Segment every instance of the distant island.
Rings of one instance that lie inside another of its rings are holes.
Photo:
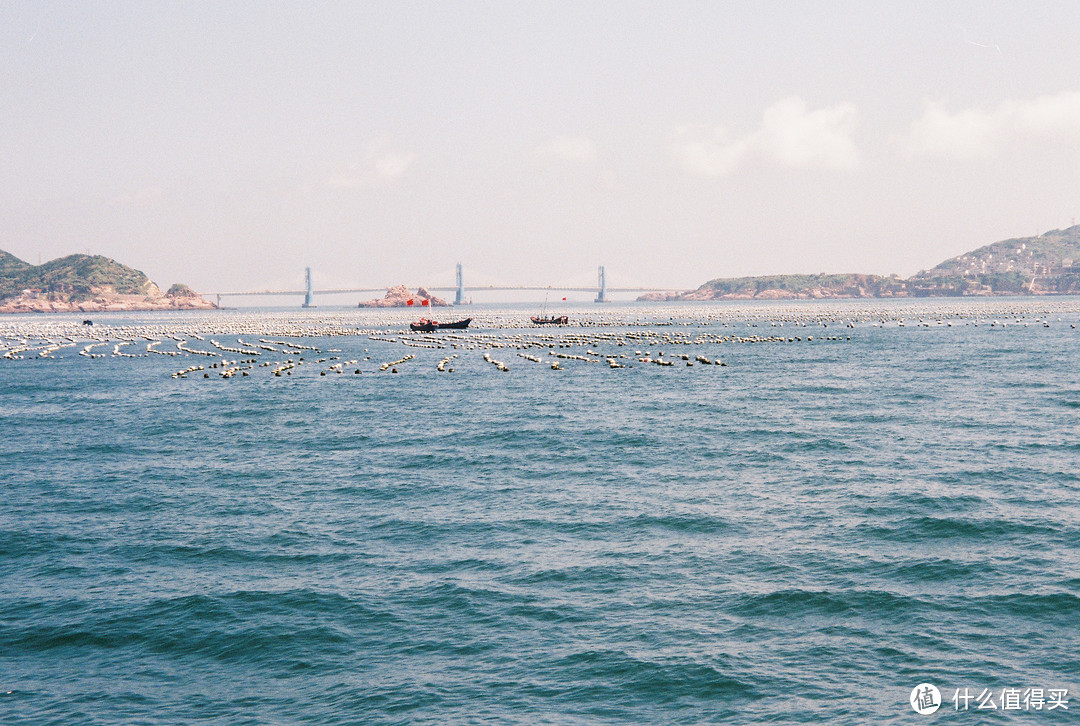
[[[1038,236],[999,241],[945,261],[908,278],[862,274],[794,274],[713,279],[692,291],[681,293],[648,293],[637,298],[644,301],[698,301],[732,299],[782,300],[787,299],[880,298],[1080,294],[1080,224],[1061,230],[1052,230]],[[184,310],[207,310],[219,307],[182,284],[173,284],[165,293],[142,272],[100,255],[74,254],[34,266],[0,249],[0,313]],[[359,303],[359,307],[382,308],[416,306],[444,307],[450,304],[421,287],[414,293],[403,285],[389,289],[385,297]]]
[[[217,305],[201,297],[185,285],[175,283],[165,293],[142,272],[100,255],[74,254],[34,266],[0,249],[0,313],[130,311],[216,309]]]
[[[921,271],[909,278],[863,274],[800,274],[714,279],[687,293],[649,293],[637,299],[648,301],[747,299],[881,298],[910,297],[1080,294],[1080,224],[1063,230],[1052,230],[1039,236],[1004,240],[945,261],[930,270]]]
[[[448,307],[451,305],[446,301],[433,295],[424,287],[418,288],[415,294],[402,284],[388,289],[384,297],[360,302],[357,307],[364,308],[383,308],[417,306],[442,307]]]

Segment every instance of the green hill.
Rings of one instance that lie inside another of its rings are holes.
[[[9,278],[14,279],[25,273],[28,270],[34,267],[27,263],[7,252],[0,250],[0,285]]]
[[[4,251],[0,251],[0,312],[49,312],[107,310],[210,309],[217,307],[182,285],[174,285],[166,294],[142,272],[100,255],[74,254],[38,265],[32,265]]]
[[[957,294],[961,295],[984,294],[1080,294],[1080,225],[1063,230],[1053,230],[1036,237],[1017,238],[1000,241],[944,261],[932,269],[918,273],[909,280],[914,294]]]
[[[1023,275],[1035,274],[1040,275],[1060,273],[1080,261],[1080,225],[1063,230],[1053,230],[1036,237],[1016,238],[997,242],[942,262],[930,271],[920,273],[914,277],[950,275],[973,276],[979,274],[1005,274],[1011,272],[1018,272]]]
[[[157,289],[153,282],[142,272],[126,266],[104,256],[77,254],[55,259],[37,266],[31,265],[5,252],[0,251],[0,297],[11,297],[29,289],[45,294],[63,297],[70,301],[88,298],[105,288],[116,294],[137,295],[152,295]]]
[[[744,299],[901,297],[997,295],[1080,294],[1080,224],[1063,230],[1053,230],[1036,237],[1003,240],[944,261],[932,269],[922,271],[908,279],[859,274],[782,275],[717,279],[706,282],[696,290],[676,295],[646,295],[640,299],[701,300],[732,298]]]
[[[894,278],[862,274],[821,274],[780,275],[733,278],[713,280],[703,285],[695,292],[721,296],[780,297],[795,295],[812,295],[816,292],[821,296],[869,297],[891,296],[902,289],[902,282]]]

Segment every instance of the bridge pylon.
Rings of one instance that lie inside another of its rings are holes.
[[[598,303],[603,303],[608,302],[606,298],[606,279],[604,266],[598,266],[598,282],[599,290],[595,302]]]
[[[313,291],[312,284],[311,267],[306,267],[306,287],[305,298],[302,307],[307,308],[315,307],[313,300]]]
[[[466,303],[465,294],[465,289],[463,279],[463,270],[461,262],[456,264],[456,284],[457,288],[454,305],[463,305]]]

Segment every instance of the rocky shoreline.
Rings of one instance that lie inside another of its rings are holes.
[[[801,291],[793,291],[771,288],[754,293],[748,292],[717,293],[710,291],[692,291],[684,293],[667,293],[661,292],[647,293],[638,297],[637,301],[662,302],[730,300],[801,300],[885,298],[890,297],[904,298],[915,297],[909,293],[903,292],[887,295],[880,295],[864,292],[846,293],[823,288],[817,288]]]
[[[37,313],[71,313],[188,310],[216,310],[218,306],[196,294],[168,294],[146,295],[120,294],[104,291],[96,291],[92,298],[83,300],[73,301],[55,293],[43,293],[25,292],[18,296],[0,300],[0,314]]]

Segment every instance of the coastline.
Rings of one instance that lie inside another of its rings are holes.
[[[0,314],[39,313],[72,313],[115,312],[190,310],[214,310],[219,309],[217,305],[200,297],[178,296],[163,296],[159,298],[151,298],[140,295],[122,295],[100,296],[79,302],[54,299],[47,295],[25,295],[0,301]]]

